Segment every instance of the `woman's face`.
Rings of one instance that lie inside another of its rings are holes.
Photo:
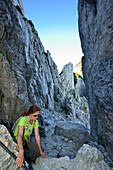
[[[36,120],[37,119],[39,114],[40,114],[40,111],[38,111],[36,112],[31,115],[33,120]]]

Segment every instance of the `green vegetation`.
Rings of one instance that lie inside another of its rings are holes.
[[[74,73],[77,78],[79,77],[79,78],[83,79],[83,78],[80,74],[76,73]]]
[[[17,72],[14,68],[13,72],[14,71],[16,78],[18,76]]]
[[[67,109],[62,106],[61,107],[62,111],[64,111],[66,115],[70,115],[70,113]]]
[[[80,78],[84,79],[83,78],[82,65],[82,61],[80,61],[76,66],[76,71],[80,77]]]
[[[4,54],[2,55],[5,56],[6,56],[6,53],[1,49],[0,48],[0,53]]]
[[[80,68],[80,72],[82,72],[82,61],[81,61],[75,66]]]
[[[77,97],[76,100],[75,98],[76,102],[78,101]]]
[[[23,14],[21,8],[17,5],[15,6],[19,13],[23,16]]]
[[[27,82],[27,86],[29,89],[30,85],[29,82]]]
[[[79,74],[74,72],[73,74],[74,78],[74,86],[76,86],[77,80],[78,77],[82,79],[83,81],[83,77]]]

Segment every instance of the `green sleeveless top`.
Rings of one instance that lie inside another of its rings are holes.
[[[13,137],[14,135],[13,139],[16,143],[17,141],[18,129],[19,125],[20,125],[24,126],[24,130],[22,138],[23,144],[24,146],[25,144],[29,138],[29,137],[32,133],[33,127],[36,128],[40,127],[39,126],[38,120],[35,121],[33,120],[32,126],[29,121],[29,116],[24,116],[26,117],[21,117],[23,118],[19,119],[19,122],[18,120],[13,130]],[[26,126],[26,125],[28,125],[27,129]]]

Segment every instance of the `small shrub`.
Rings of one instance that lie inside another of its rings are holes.
[[[14,68],[13,72],[14,71],[16,78],[18,76],[17,72]]]
[[[5,56],[6,56],[6,53],[1,49],[0,48],[0,53],[4,54],[2,55]]]

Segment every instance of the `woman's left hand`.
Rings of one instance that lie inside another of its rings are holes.
[[[40,153],[40,155],[42,156],[42,160],[44,158],[48,158],[42,150]]]

